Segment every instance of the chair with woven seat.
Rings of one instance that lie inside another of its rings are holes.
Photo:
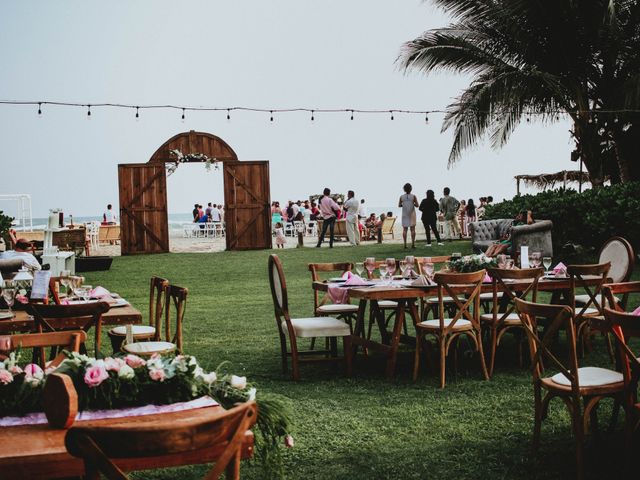
[[[621,401],[625,391],[623,374],[609,369],[594,367],[579,367],[578,363],[576,326],[573,313],[570,307],[565,305],[552,305],[531,303],[520,299],[515,299],[516,308],[528,337],[533,375],[534,397],[534,423],[533,446],[535,452],[539,446],[542,421],[547,418],[550,401],[554,398],[560,398],[567,406],[571,419],[572,430],[576,441],[577,478],[584,478],[584,440],[588,430],[590,420],[595,422],[598,403],[604,398],[613,398],[617,401]],[[563,362],[549,349],[556,335],[562,329],[566,331],[568,343],[568,355],[567,362]],[[549,321],[542,338],[538,334],[537,318],[545,318]],[[543,377],[545,370],[553,369],[560,372],[552,376]]]
[[[159,420],[155,423],[147,422],[141,426],[129,424],[123,425],[114,420],[114,424],[90,425],[84,426],[80,424],[69,429],[65,437],[65,446],[71,455],[84,460],[86,479],[93,480],[99,479],[101,473],[109,480],[125,480],[129,478],[118,466],[117,459],[140,459],[140,465],[144,465],[144,458],[166,456],[194,455],[197,451],[219,445],[222,451],[214,465],[204,479],[217,479],[226,472],[225,478],[236,480],[240,478],[240,464],[244,441],[247,433],[256,422],[257,416],[257,405],[253,400],[239,405],[219,415],[203,415],[204,409],[194,411],[192,416],[176,421]]]
[[[92,328],[94,328],[94,353],[95,357],[100,357],[102,315],[110,309],[109,303],[100,301],[100,302],[70,305],[52,305],[32,303],[27,305],[27,310],[34,318],[35,329],[38,333],[49,332],[54,332],[74,330],[81,330],[86,333]],[[40,361],[44,364],[44,350],[42,349],[40,357]]]
[[[284,374],[288,369],[288,358],[291,357],[292,362],[292,376],[294,380],[300,379],[299,363],[306,361],[345,361],[348,375],[351,375],[352,361],[351,332],[348,325],[343,321],[329,316],[304,318],[291,318],[289,312],[287,289],[282,265],[277,255],[273,254],[269,256],[268,267],[269,282],[274,305],[275,317],[280,339],[282,367]],[[331,350],[324,350],[297,351],[297,338],[317,338],[320,337],[329,337],[331,344]],[[342,337],[344,346],[344,357],[337,357],[337,341],[338,337]],[[290,348],[286,347],[288,341]]]
[[[167,279],[155,276],[152,276],[150,280],[149,301],[149,325],[131,325],[131,331],[134,341],[148,341],[153,339],[156,334],[156,325],[160,324],[163,315],[165,302],[165,290],[169,283]],[[125,339],[127,327],[123,325],[112,328],[108,333],[110,339],[114,353],[121,351],[122,344]]]
[[[584,354],[584,346],[590,339],[592,335],[592,331],[600,331],[605,338],[610,357],[613,359],[613,353],[608,331],[599,329],[596,325],[592,325],[590,319],[604,319],[603,307],[604,303],[604,295],[603,286],[607,281],[610,268],[610,261],[602,264],[586,265],[568,265],[567,272],[570,278],[570,298],[569,304],[573,313],[580,350],[581,355]],[[580,305],[576,305],[576,293],[577,289],[583,289],[589,298],[587,302]],[[599,279],[595,285],[589,286],[587,280],[595,278]]]
[[[18,349],[36,349],[41,350],[48,347],[60,347],[70,352],[79,352],[86,341],[86,332],[81,330],[71,330],[67,331],[63,331],[39,333],[19,334],[0,336],[0,357]],[[56,367],[68,357],[62,351],[51,362],[45,362],[42,355],[36,355],[39,366],[43,369],[46,367]]]
[[[456,344],[461,335],[465,335],[471,340],[479,354],[482,371],[485,379],[489,379],[484,357],[479,316],[480,306],[479,295],[485,274],[485,269],[477,272],[467,273],[436,273],[434,279],[437,284],[439,301],[438,312],[438,319],[424,320],[416,324],[417,329],[413,379],[417,380],[419,369],[421,348],[426,335],[431,335],[435,337],[439,346],[440,362],[440,387],[445,388],[446,360],[451,346]],[[446,315],[444,300],[445,296],[449,296],[455,304],[456,311],[452,318]],[[461,290],[457,287],[464,285]]]
[[[635,254],[632,246],[627,240],[621,237],[612,237],[605,243],[600,251],[598,263],[602,264],[610,262],[611,266],[608,275],[612,283],[624,283],[628,281],[632,274],[635,262]],[[590,299],[588,294],[575,295],[575,304],[580,306],[588,303]],[[628,294],[619,297],[615,297],[614,301],[621,304],[623,311],[626,307],[628,298]]]
[[[492,376],[494,371],[496,351],[502,337],[507,331],[524,334],[523,327],[519,316],[515,311],[515,298],[528,299],[535,303],[537,299],[537,292],[539,279],[544,274],[544,270],[540,268],[522,269],[503,269],[495,268],[488,269],[488,273],[492,279],[492,313],[484,313],[480,315],[481,324],[489,327],[491,340],[489,367],[489,375]],[[517,338],[519,366],[522,367],[522,338]],[[528,285],[523,288],[523,281],[527,281]],[[501,296],[499,290],[504,292]]]
[[[128,353],[145,356],[150,356],[154,354],[163,354],[177,352],[182,353],[183,347],[182,329],[187,301],[188,289],[173,285],[165,285],[164,290],[164,315],[156,313],[156,317],[155,334],[151,340],[141,341],[136,341],[123,345],[122,350]],[[175,329],[172,333],[172,303],[175,310]],[[164,325],[162,325],[162,319],[164,316]]]

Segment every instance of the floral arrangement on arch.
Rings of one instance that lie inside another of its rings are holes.
[[[205,171],[210,172],[213,165],[214,170],[219,170],[219,161],[215,157],[211,158],[202,153],[192,153],[184,154],[178,149],[169,150],[170,155],[175,157],[176,161],[175,163],[168,164],[167,169],[168,174],[171,175],[178,168],[179,164],[189,162],[205,162]]]
[[[488,268],[494,268],[497,266],[496,259],[482,254],[476,254],[472,255],[467,255],[459,258],[451,259],[447,264],[448,269],[453,272],[466,273],[474,272]]]
[[[231,408],[234,404],[256,399],[258,411],[255,457],[262,464],[266,478],[282,478],[284,474],[282,463],[281,447],[293,447],[293,438],[289,433],[291,422],[289,407],[281,398],[271,397],[257,398],[257,389],[248,383],[246,377],[222,372],[223,363],[216,371],[205,372],[194,357],[188,355],[166,356],[155,355],[146,360],[135,355],[95,359],[82,354],[65,352],[67,358],[56,368],[50,368],[43,371],[37,364],[29,364],[24,367],[19,366],[20,355],[13,352],[4,361],[0,361],[0,416],[21,415],[32,412],[42,411],[42,394],[47,375],[53,372],[67,374],[72,380],[78,395],[78,406],[80,410],[123,408],[151,404],[167,404],[186,401],[209,395],[225,408]]]

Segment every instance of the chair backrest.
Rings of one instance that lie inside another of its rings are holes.
[[[9,352],[20,349],[55,347],[63,347],[67,350],[73,352],[79,352],[80,348],[86,341],[86,332],[79,330],[71,331],[19,334],[4,336],[0,336],[0,349],[4,352]],[[55,367],[59,365],[66,357],[61,351],[49,365]],[[44,369],[46,364],[40,354],[38,360],[39,366]]]
[[[312,282],[324,280],[322,274],[331,274],[341,276],[345,273],[353,269],[353,264],[348,262],[338,262],[334,263],[309,263],[308,268],[311,273]],[[330,296],[326,293],[320,298],[319,290],[313,289],[314,295],[314,310],[330,301]]]
[[[381,227],[382,229],[382,234],[389,234],[393,233],[393,229],[396,219],[396,217],[386,217],[383,222]]]
[[[415,260],[417,264],[418,272],[421,276],[425,274],[423,266],[426,263],[432,263],[434,266],[440,264],[444,264],[450,261],[451,257],[450,255],[443,255],[445,256],[421,257],[416,257]]]
[[[186,306],[188,293],[189,289],[173,285],[166,285],[164,292],[165,303],[164,312],[165,316],[164,329],[164,340],[175,344],[179,352],[182,352],[183,338],[182,331],[184,316],[186,310]],[[171,334],[172,320],[171,304],[175,310],[175,332]],[[156,337],[161,336],[162,332],[161,324],[156,323]]]
[[[596,308],[601,316],[604,314],[602,308],[604,304],[602,287],[607,282],[608,274],[610,267],[610,262],[602,264],[586,265],[568,265],[567,272],[570,277],[570,305],[575,316],[578,317],[582,316],[588,308]],[[590,299],[576,311],[575,299],[576,290],[576,289],[583,288]],[[595,285],[588,285],[588,279],[597,277],[597,281]]]
[[[281,262],[276,254],[269,255],[268,268],[269,279],[273,303],[274,303],[275,318],[280,336],[284,335],[282,328],[282,321],[285,320],[290,337],[295,339],[295,335],[288,311],[288,297],[285,277]]]
[[[65,445],[70,454],[84,460],[87,478],[99,478],[99,473],[104,474],[107,478],[120,480],[129,478],[110,459],[157,457],[171,455],[187,454],[194,451],[219,445],[224,448],[214,466],[204,478],[209,479],[217,479],[227,470],[232,472],[227,478],[239,478],[239,462],[246,433],[255,424],[257,416],[257,405],[252,400],[217,415],[211,415],[207,408],[194,411],[193,417],[179,422],[173,422],[159,417],[157,421],[146,421],[142,426],[128,425],[73,426],[66,434]]]
[[[626,387],[630,384],[636,385],[640,376],[640,361],[637,354],[630,349],[627,341],[631,338],[640,338],[640,316],[614,310],[605,306],[604,311],[605,318],[610,327],[616,341],[616,349],[618,356],[618,365],[622,366],[622,370]],[[632,391],[636,391],[635,387]]]
[[[565,305],[554,305],[533,303],[520,299],[515,299],[516,309],[528,337],[532,366],[534,383],[540,382],[545,367],[550,365],[559,370],[568,380],[575,395],[579,395],[579,382],[575,324],[571,308]],[[551,350],[551,346],[560,329],[565,329],[569,348],[568,355],[568,362],[561,361]],[[537,318],[545,318],[549,322],[544,331],[544,336],[540,338],[537,326]]]
[[[628,298],[630,294],[640,294],[640,281],[632,281],[634,282],[608,283],[603,285],[603,289],[604,295],[607,300],[606,306],[613,306],[615,310],[623,312],[626,310]],[[622,296],[622,302],[616,302],[615,300],[615,296]]]
[[[149,307],[149,325],[156,327],[161,320],[164,312],[165,294],[165,288],[169,285],[169,281],[164,278],[156,276],[152,276],[150,280]]]
[[[605,243],[600,251],[599,258],[599,263],[603,264],[608,262],[612,265],[609,271],[609,276],[615,284],[628,281],[633,271],[635,260],[635,256],[634,251],[630,243],[625,239],[621,237],[612,237]]]
[[[492,311],[494,322],[498,322],[498,325],[503,324],[509,315],[513,313],[515,309],[515,299],[518,298],[525,300],[529,299],[531,302],[535,303],[537,299],[537,293],[539,280],[544,273],[543,268],[515,269],[508,269],[492,268],[487,270],[492,279],[493,304]],[[501,306],[501,300],[499,296],[500,291],[504,292],[508,299],[508,305],[503,313],[498,313]],[[528,282],[525,288],[523,285],[524,281]]]
[[[475,328],[479,330],[480,297],[479,296],[482,284],[486,271],[482,270],[469,273],[449,273],[439,272],[434,275],[434,279],[437,284],[438,290],[438,316],[440,325],[440,329],[447,333],[453,329],[458,320],[462,319],[470,321]],[[444,303],[444,296],[449,296],[457,308],[454,316],[447,327],[444,322],[446,314]]]
[[[86,332],[95,327],[95,356],[99,356],[101,335],[101,321],[102,315],[110,309],[109,303],[100,301],[93,303],[70,305],[27,304],[27,311],[34,317],[35,327],[39,333],[48,332],[53,332],[69,330],[81,330]]]

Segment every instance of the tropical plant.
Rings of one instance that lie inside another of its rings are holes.
[[[5,216],[3,211],[0,211],[0,239],[5,239],[5,243],[8,239],[8,234],[10,229],[11,229],[14,218],[6,215]]]
[[[442,129],[455,128],[454,140],[449,159],[450,164],[458,160],[464,150],[489,134],[494,148],[502,147],[523,118],[538,117],[544,122],[556,122],[563,113],[572,119],[576,149],[571,158],[583,160],[595,184],[601,184],[608,174],[614,182],[640,179],[640,164],[632,162],[633,152],[639,148],[640,110],[640,7],[638,0],[431,0],[453,17],[453,23],[446,27],[434,29],[405,44],[397,61],[404,70],[417,70],[427,73],[438,70],[472,74],[472,82],[447,109]]]

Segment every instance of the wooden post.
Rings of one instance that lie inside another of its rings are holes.
[[[520,194],[520,179],[517,175],[516,177],[517,185],[517,196],[521,195]]]

